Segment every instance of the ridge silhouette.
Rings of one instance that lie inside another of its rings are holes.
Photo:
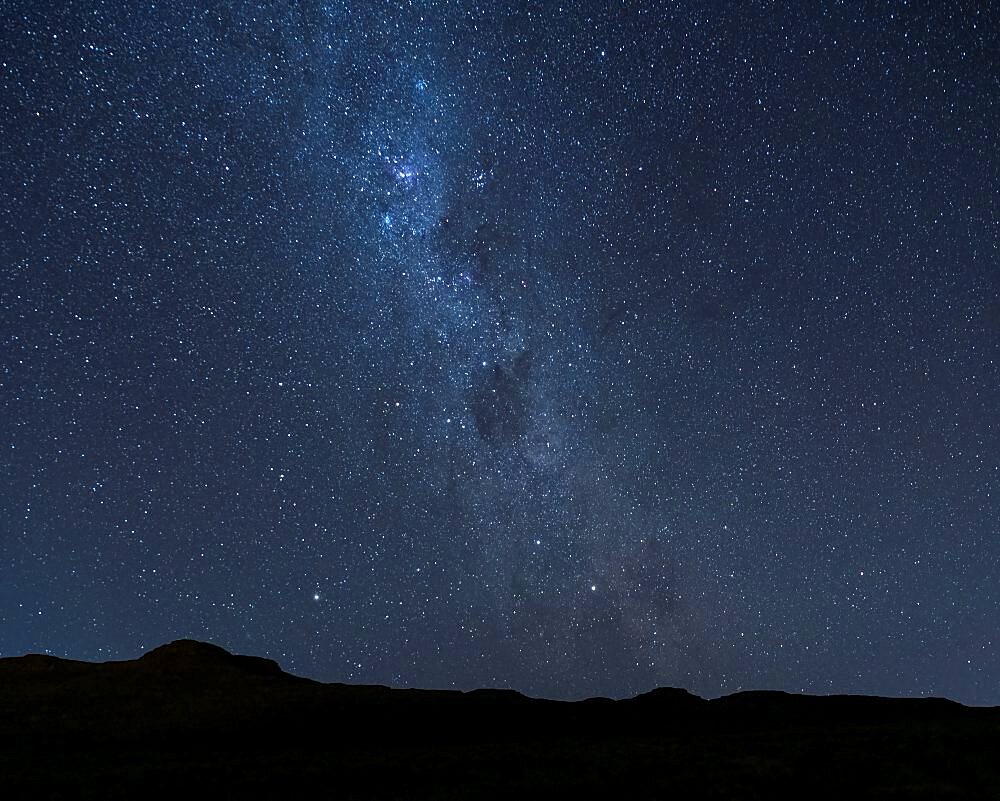
[[[800,695],[771,691],[748,691],[707,701],[680,688],[661,687],[625,700],[595,698],[572,702],[530,698],[512,690],[483,688],[471,691],[395,689],[377,685],[326,684],[288,674],[274,660],[235,654],[210,643],[177,639],[132,660],[92,663],[36,654],[0,659],[0,793],[3,797],[146,798],[196,793],[221,797],[320,794],[346,798],[527,797],[573,792],[578,796],[645,797],[676,793],[701,797],[759,797],[790,792],[820,798],[915,797],[1000,797],[1000,770],[994,757],[1000,742],[1000,708],[970,708],[946,699]]]

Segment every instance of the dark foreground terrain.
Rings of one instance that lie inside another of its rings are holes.
[[[533,700],[509,691],[444,692],[323,684],[287,675],[273,661],[235,655],[203,643],[180,641],[160,647],[135,661],[94,664],[34,655],[0,660],[0,798],[64,798],[487,798],[580,797],[633,798],[1000,798],[1000,708],[972,709],[946,700],[800,696],[750,691],[707,702],[682,690],[663,689],[626,701],[591,700],[573,703]]]

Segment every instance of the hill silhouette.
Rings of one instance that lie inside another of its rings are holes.
[[[6,798],[314,797],[349,798],[525,798],[548,796],[651,798],[657,797],[764,798],[792,794],[813,798],[1000,798],[1000,708],[968,708],[946,699],[896,699],[855,696],[810,696],[773,692],[745,692],[708,701],[680,689],[660,688],[631,699],[566,702],[532,699],[510,690],[440,691],[322,683],[290,675],[271,660],[234,654],[208,643],[182,639],[159,647],[134,660],[98,664],[37,655],[0,659],[0,794]]]

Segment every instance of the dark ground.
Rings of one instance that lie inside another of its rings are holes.
[[[0,796],[7,798],[237,798],[256,797],[356,799],[585,797],[628,798],[1000,798],[1000,708],[969,708],[943,699],[893,699],[847,696],[822,697],[751,691],[707,702],[682,690],[662,689],[624,702],[599,699],[573,703],[532,700],[508,691],[445,692],[317,683],[285,674],[270,660],[236,656],[207,644],[178,640],[134,661],[94,664],[35,655],[0,660]]]

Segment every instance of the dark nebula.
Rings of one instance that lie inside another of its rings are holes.
[[[495,444],[511,443],[527,433],[532,409],[531,391],[532,355],[529,350],[516,355],[509,367],[496,363],[488,372],[482,385],[470,397],[470,408],[478,433],[484,442]]]

